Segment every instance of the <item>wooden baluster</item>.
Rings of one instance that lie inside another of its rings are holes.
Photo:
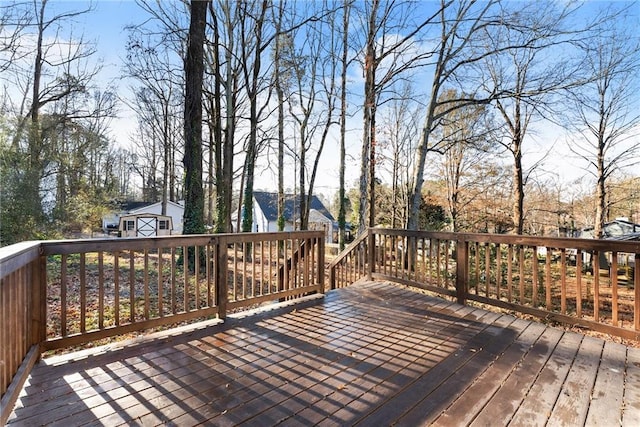
[[[485,249],[485,295],[488,299],[490,296],[490,288],[491,268],[491,262],[490,258],[491,254],[491,248],[490,243],[485,243],[484,247]]]
[[[513,298],[513,289],[512,291],[513,285],[513,245],[509,243],[508,248],[508,253],[507,276],[507,296],[508,302],[512,302]]]
[[[60,278],[61,294],[60,298],[61,322],[61,333],[64,338],[68,335],[67,320],[67,280],[68,282],[67,273],[67,263],[68,257],[66,253],[61,256],[61,269]]]
[[[600,251],[594,251],[592,255],[592,265],[594,281],[594,320],[599,323],[600,319]]]
[[[117,250],[113,252],[114,266],[114,306],[115,326],[120,326],[120,268],[119,264],[120,258],[120,254]]]
[[[189,254],[188,247],[184,245],[183,250],[183,276],[184,280],[183,295],[183,312],[190,312],[190,301],[189,292],[190,288],[189,277]]]
[[[520,304],[524,305],[526,304],[525,295],[525,263],[524,250],[525,252],[524,246],[520,245],[518,248],[519,259],[519,296]]]
[[[501,245],[497,242],[495,246],[496,248],[496,299],[500,300],[501,298],[502,271],[501,270],[502,260],[501,249]]]
[[[104,288],[105,284],[104,279],[104,260],[103,253],[101,250],[98,254],[98,327],[100,330],[104,329],[104,301],[105,295]]]
[[[634,327],[635,331],[640,331],[640,253],[636,253],[634,259],[634,322]]]
[[[566,258],[566,250],[562,247],[561,254],[561,267],[560,265],[561,270],[560,275],[561,273],[561,313],[566,314],[567,303],[566,298],[566,276],[567,272],[566,263],[567,259]]]
[[[171,283],[170,282],[171,304],[171,311],[174,315],[178,312],[177,307],[177,273],[176,252],[176,248],[172,246],[171,251],[171,275],[170,279]]]
[[[576,256],[576,314],[578,318],[582,318],[582,268],[583,264],[582,255],[582,251],[578,248]]]
[[[164,297],[164,288],[163,265],[163,258],[164,248],[158,248],[157,253],[158,257],[157,276],[157,297],[158,317],[164,317],[164,307],[163,303]]]
[[[532,251],[531,263],[532,267],[532,305],[537,308],[538,302],[538,283],[539,279],[538,275],[538,251],[537,246],[533,246]]]
[[[86,318],[87,302],[86,275],[86,254],[83,252],[80,256],[80,316],[80,333],[86,333]]]
[[[129,252],[129,307],[129,321],[132,325],[135,321],[135,267],[135,253],[132,249]]]
[[[147,249],[144,249],[143,254],[143,269],[144,267],[143,276],[143,283],[144,305],[144,310],[143,314],[145,320],[149,320],[150,316],[150,302],[149,279],[149,254]]]
[[[196,245],[194,248],[194,308],[196,311],[200,309],[200,282],[199,278],[200,266],[200,246]]]
[[[612,251],[611,260],[611,269],[610,273],[611,277],[612,295],[612,324],[617,327],[619,323],[618,314],[618,258],[618,251]]]

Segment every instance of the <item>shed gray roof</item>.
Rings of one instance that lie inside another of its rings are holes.
[[[278,193],[255,191],[253,194],[256,202],[259,206],[268,221],[277,221],[277,209]],[[293,221],[299,217],[300,205],[300,195],[285,194],[284,213],[284,217],[286,221]],[[336,221],[317,196],[313,195],[311,199],[311,204],[310,209],[313,209],[321,213],[332,221]]]

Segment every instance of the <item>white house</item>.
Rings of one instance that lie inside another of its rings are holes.
[[[122,210],[103,217],[103,230],[108,233],[111,232],[117,232],[123,237],[164,235],[175,234],[182,234],[183,226],[184,207],[182,202],[178,203],[167,201],[166,215],[162,215],[162,202],[150,203],[143,203],[137,202],[129,203],[123,206]]]
[[[278,213],[277,209],[278,201],[278,194],[275,193],[257,191],[253,193],[254,198],[253,209],[253,219],[252,232],[274,232],[278,231],[278,223],[277,225]],[[314,230],[325,230],[327,237],[326,241],[332,244],[334,237],[334,229],[337,230],[337,226],[333,217],[317,196],[313,196],[311,200],[309,219],[309,229]],[[284,206],[284,212],[285,224],[284,231],[291,231],[298,228],[300,207],[300,196],[289,195],[285,195]]]

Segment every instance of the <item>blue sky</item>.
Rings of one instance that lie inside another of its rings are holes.
[[[133,0],[97,0],[93,2],[94,10],[77,18],[74,24],[74,34],[83,32],[86,39],[97,42],[97,56],[102,63],[103,68],[100,79],[99,84],[104,87],[111,81],[115,81],[119,88],[120,95],[125,97],[128,90],[128,83],[120,78],[123,59],[126,55],[127,33],[124,28],[130,24],[138,24],[146,19],[146,15]],[[129,136],[135,127],[135,115],[123,106],[119,119],[113,122],[112,135],[120,145],[126,146],[130,144]],[[330,197],[337,187],[336,154],[335,149],[324,156],[328,164],[325,168],[324,177],[318,185],[325,185],[330,189],[326,191]],[[90,3],[82,0],[70,1],[64,0],[52,0],[50,4],[51,12],[55,9],[66,10],[72,9],[77,10],[85,7]],[[620,7],[624,2],[588,1],[585,14],[589,15],[591,11],[595,10],[609,3]],[[555,156],[557,161],[565,163],[556,169],[568,175],[572,175],[580,172],[570,171],[566,164],[566,157],[559,153]],[[360,130],[355,130],[349,138],[354,148],[354,153],[359,153],[359,140],[361,136]],[[630,2],[630,12],[635,15],[636,24],[640,15],[640,1]],[[352,181],[358,177],[359,161],[353,161],[349,168]],[[353,126],[357,127],[361,121],[361,114],[357,113],[353,119]],[[353,105],[359,103],[358,99],[353,99]]]

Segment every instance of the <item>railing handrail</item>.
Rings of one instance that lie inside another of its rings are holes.
[[[110,251],[118,250],[122,248],[129,249],[155,249],[167,247],[167,242],[173,242],[172,246],[195,245],[203,245],[221,239],[225,239],[240,243],[264,240],[294,238],[299,239],[308,236],[316,237],[321,231],[289,231],[287,232],[265,232],[204,234],[139,237],[71,239],[67,240],[49,240],[32,242],[41,247],[44,255],[65,254],[83,251],[87,252]]]
[[[363,232],[347,246],[345,248],[338,256],[334,258],[328,266],[329,270],[333,269],[337,265],[342,262],[345,257],[348,256],[351,251],[359,245],[359,244],[370,236],[369,232]]]
[[[376,227],[370,229],[372,233],[410,237],[421,237],[445,240],[473,242],[488,243],[499,243],[542,247],[576,249],[597,250],[601,251],[636,252],[640,252],[640,242],[636,241],[628,241],[612,239],[591,239],[567,237],[534,236],[522,235],[481,233],[469,233],[465,232],[457,233],[453,232],[429,231],[414,231],[399,229],[389,229]]]

